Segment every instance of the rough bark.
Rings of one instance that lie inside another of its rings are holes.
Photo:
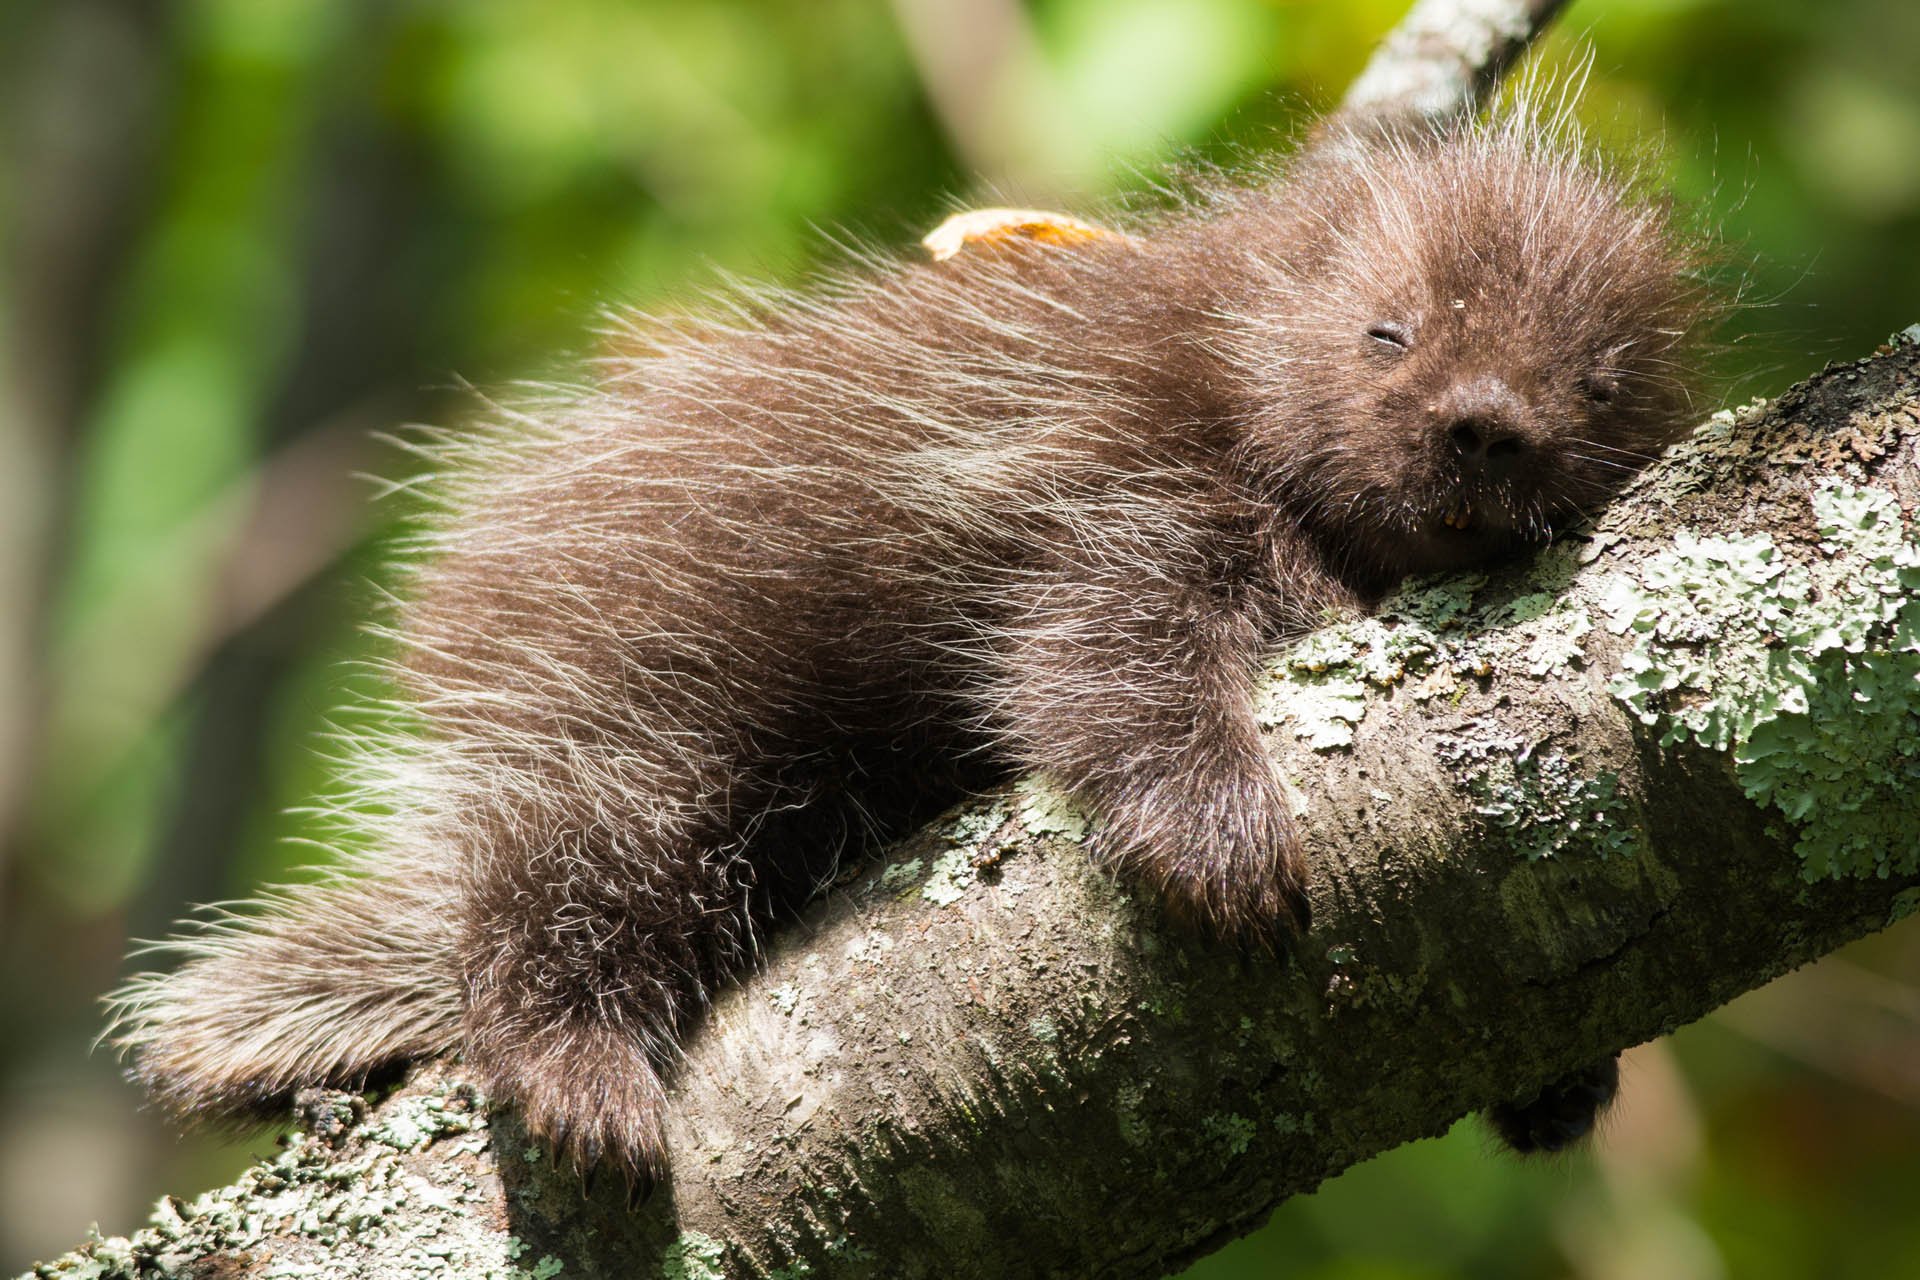
[[[1912,339],[1813,379],[1771,405],[1722,416],[1646,475],[1588,534],[1493,576],[1414,584],[1377,617],[1339,622],[1278,656],[1265,694],[1272,744],[1296,785],[1314,862],[1313,928],[1281,957],[1248,956],[1186,937],[1082,857],[1080,816],[1036,779],[953,812],[829,895],[774,941],[760,970],[725,994],[691,1043],[675,1087],[672,1178],[635,1212],[617,1185],[586,1192],[440,1066],[365,1110],[349,1095],[317,1096],[283,1156],[189,1206],[163,1201],[153,1227],[36,1269],[37,1276],[1154,1276],[1258,1224],[1275,1204],[1355,1162],[1609,1052],[1657,1035],[1920,904],[1920,370]]]

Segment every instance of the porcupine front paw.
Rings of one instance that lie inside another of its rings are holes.
[[[1305,857],[1278,781],[1256,778],[1221,781],[1196,795],[1184,788],[1164,785],[1143,787],[1110,806],[1099,848],[1127,872],[1152,887],[1173,918],[1233,943],[1274,950],[1308,925]]]

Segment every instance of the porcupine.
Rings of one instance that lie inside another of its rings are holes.
[[[344,870],[189,935],[178,971],[139,979],[120,995],[116,1036],[154,1097],[184,1116],[269,1113],[301,1085],[356,1082],[378,1067],[458,1049],[488,1094],[580,1167],[606,1162],[645,1182],[663,1171],[664,1076],[710,993],[746,963],[767,923],[813,889],[843,848],[885,836],[991,770],[1043,770],[1095,814],[1094,854],[1191,926],[1250,945],[1278,945],[1303,922],[1308,867],[1254,717],[1251,682],[1262,652],[1336,610],[1366,610],[1404,575],[1477,565],[1536,545],[1606,500],[1689,422],[1691,353],[1709,307],[1697,244],[1662,200],[1523,108],[1411,135],[1333,131],[1258,179],[1209,179],[1176,210],[1072,247],[1014,242],[935,263],[863,262],[805,292],[746,295],[686,320],[628,318],[590,388],[551,396],[430,446],[438,508],[395,619],[394,685],[413,726],[371,760],[388,807]],[[1612,1091],[1611,1066],[1493,1118],[1516,1146],[1559,1146]]]

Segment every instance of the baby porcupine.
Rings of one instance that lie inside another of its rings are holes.
[[[387,804],[342,872],[216,921],[179,945],[185,965],[122,992],[116,1034],[153,1096],[183,1116],[244,1116],[272,1110],[295,1089],[458,1048],[490,1095],[580,1166],[604,1161],[644,1179],[663,1170],[663,1078],[690,1019],[752,952],[766,919],[812,889],[848,840],[882,833],[952,797],[958,761],[1046,771],[1096,814],[1096,853],[1193,925],[1247,943],[1270,942],[1302,919],[1307,867],[1254,718],[1250,683],[1261,651],[1336,609],[1366,608],[1405,574],[1470,566],[1537,543],[1604,501],[1688,422],[1687,355],[1705,309],[1693,246],[1665,210],[1522,109],[1412,137],[1332,135],[1257,184],[1220,183],[1133,235],[997,246],[933,264],[871,263],[811,292],[738,298],[718,316],[632,323],[592,385],[432,445],[438,511],[397,619],[394,679],[410,726],[367,754],[368,787]]]

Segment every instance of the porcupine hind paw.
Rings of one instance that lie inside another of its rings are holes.
[[[1487,1110],[1486,1117],[1504,1144],[1520,1154],[1560,1152],[1590,1136],[1600,1115],[1615,1098],[1620,1080],[1617,1055],[1548,1084],[1529,1100],[1499,1104]]]

